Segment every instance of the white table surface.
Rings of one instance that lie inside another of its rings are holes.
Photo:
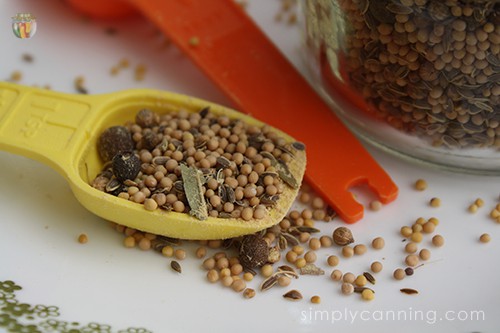
[[[487,216],[499,200],[500,178],[452,173],[404,161],[368,146],[371,153],[393,178],[400,188],[399,199],[376,212],[367,211],[362,221],[351,226],[357,242],[368,244],[375,236],[384,236],[387,246],[381,251],[370,250],[364,256],[341,260],[339,270],[359,273],[366,271],[373,260],[383,261],[385,269],[377,275],[376,298],[371,302],[362,301],[358,295],[346,297],[339,293],[340,285],[329,279],[331,269],[325,263],[327,255],[341,253],[337,247],[318,251],[318,264],[326,270],[324,277],[302,276],[288,288],[276,287],[249,300],[219,284],[213,285],[207,282],[200,261],[193,256],[195,245],[187,245],[188,258],[182,262],[183,274],[176,274],[168,268],[169,260],[155,253],[125,248],[122,244],[123,237],[109,227],[108,223],[86,211],[76,200],[62,177],[48,167],[23,157],[0,151],[0,281],[11,280],[23,288],[14,294],[6,292],[8,285],[0,284],[0,331],[7,331],[5,320],[14,317],[21,324],[32,324],[42,330],[42,321],[52,320],[52,324],[66,322],[66,327],[95,332],[148,332],[230,332],[234,331],[315,332],[325,331],[366,332],[498,332],[500,325],[500,266],[497,261],[500,250],[500,226]],[[61,1],[12,1],[0,0],[1,80],[7,79],[15,69],[23,73],[22,84],[50,85],[55,91],[74,92],[73,79],[83,74],[89,93],[109,92],[127,88],[146,87],[173,91],[195,96],[230,106],[229,101],[174,47],[164,48],[153,27],[140,17],[122,21],[88,22]],[[421,245],[432,250],[432,259],[411,277],[399,282],[392,279],[392,270],[404,266],[404,244],[398,232],[401,226],[412,224],[419,216],[439,218],[440,223],[436,231],[445,237],[446,243],[443,248],[433,248],[427,237]],[[248,12],[302,73],[307,71],[301,57],[301,40],[299,28],[273,20],[280,7],[279,0],[248,0]],[[11,16],[19,12],[28,12],[37,16],[38,30],[33,38],[26,40],[15,38],[10,27]],[[114,77],[109,75],[109,69],[124,56],[133,64],[146,63],[148,70],[144,82],[135,82],[131,68]],[[43,307],[38,307],[30,320],[25,313],[16,318],[7,299],[13,295],[19,304],[53,306],[56,311],[43,318]],[[300,290],[305,298],[299,302],[288,302],[281,295],[291,287]],[[467,207],[479,196],[486,204],[475,214],[467,213]],[[413,184],[419,177],[427,180],[429,188],[422,192],[414,191]],[[336,221],[317,224],[327,235],[343,221]],[[367,204],[374,196],[356,189],[361,202]],[[442,206],[434,209],[427,203],[432,196],[441,198]],[[492,241],[486,245],[478,242],[481,233],[491,233]],[[75,240],[81,232],[89,235],[89,242],[83,246]],[[400,293],[402,287],[418,289],[419,295],[411,296]],[[34,62],[25,64],[21,58],[23,53],[33,54]],[[308,299],[314,295],[321,295],[322,304],[312,304]],[[248,285],[257,290],[262,278],[258,277]],[[104,31],[113,27],[117,33],[112,36]],[[470,319],[479,315],[479,320]]]

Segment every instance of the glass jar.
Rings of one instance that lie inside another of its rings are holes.
[[[301,4],[307,61],[311,66],[313,79],[320,91],[350,128],[369,141],[399,154],[446,167],[489,174],[500,174],[500,0],[302,0]]]

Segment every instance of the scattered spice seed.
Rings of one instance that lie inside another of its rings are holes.
[[[476,213],[478,209],[478,207],[475,203],[470,205],[469,204],[468,211],[471,213]]]
[[[431,256],[431,252],[427,249],[422,249],[419,253],[419,255],[420,259],[425,260],[423,261],[429,260]]]
[[[219,272],[215,269],[210,269],[207,273],[207,280],[212,283],[219,281]]]
[[[411,236],[413,232],[412,228],[407,226],[403,226],[400,231],[400,232],[403,237],[409,237]]]
[[[246,284],[244,280],[240,279],[234,280],[234,277],[233,279],[233,283],[231,284],[231,288],[236,292],[241,292],[246,289]]]
[[[251,288],[246,288],[243,292],[243,297],[247,299],[249,299],[253,298],[256,294],[255,290]]]
[[[340,246],[345,246],[350,244],[354,242],[354,240],[351,230],[346,227],[339,227],[334,230],[332,238],[333,238],[334,243]]]
[[[430,206],[433,207],[440,207],[441,205],[441,199],[436,197],[435,197],[430,200]]]
[[[370,301],[374,299],[374,291],[368,288],[366,289],[364,289],[361,294],[363,300],[365,300]]]
[[[22,80],[22,76],[23,76],[21,71],[15,70],[17,71],[13,71],[10,76],[10,81],[14,82],[18,82]]]
[[[427,189],[428,186],[426,180],[422,179],[418,179],[415,183],[415,189],[419,191],[423,191]]]
[[[405,252],[409,253],[410,254],[416,253],[418,250],[418,244],[414,242],[410,242],[406,244],[405,248]]]
[[[32,54],[27,53],[23,53],[25,54],[22,54],[22,60],[25,62],[29,63],[33,62],[34,58]]]
[[[354,286],[350,283],[348,283],[344,282],[343,284],[342,282],[341,290],[342,294],[347,295],[349,295],[353,293],[354,291]]]
[[[344,274],[342,278],[343,282],[349,283],[353,284],[356,278],[356,276],[352,273],[350,272],[348,272]]]
[[[385,245],[385,240],[381,237],[375,237],[372,242],[372,246],[373,248],[378,250],[383,248]]]
[[[85,80],[83,76],[77,76],[74,80],[74,84],[75,90],[79,93],[84,94],[88,94],[88,92],[86,88],[84,86],[84,82]]]
[[[342,279],[342,275],[343,277],[342,271],[341,271],[337,269],[336,269],[332,271],[331,275],[330,275],[332,280],[337,281],[343,280]]]
[[[403,288],[399,290],[401,291],[401,292],[405,294],[412,295],[418,294],[419,292],[417,290],[409,288]]]
[[[354,250],[351,246],[347,245],[342,248],[342,254],[345,258],[349,258],[353,256],[354,254]]]
[[[371,264],[370,268],[372,272],[377,273],[381,271],[382,271],[383,267],[383,264],[378,261],[376,261]]]
[[[284,298],[288,300],[295,301],[301,300],[303,297],[302,295],[299,291],[295,290],[291,290],[283,295]]]
[[[370,202],[369,207],[372,211],[379,211],[382,207],[382,203],[378,200],[374,200]]]
[[[356,286],[361,287],[365,286],[367,282],[367,278],[363,275],[358,275],[355,280],[354,283]]]
[[[334,267],[338,265],[339,263],[339,259],[336,255],[332,255],[327,258],[327,263],[330,267]]]
[[[131,236],[128,236],[124,238],[124,246],[128,248],[132,248],[135,247],[136,243],[135,238]]]
[[[177,261],[173,260],[172,260],[170,265],[172,269],[178,273],[181,273],[182,271],[182,269],[180,265]]]
[[[440,235],[435,235],[432,239],[432,244],[437,247],[440,247],[444,245],[444,237]]]
[[[481,243],[486,243],[490,242],[491,238],[491,236],[489,234],[485,233],[481,235],[479,239]]]
[[[411,241],[412,241],[416,243],[420,243],[423,239],[423,234],[420,232],[414,232],[410,237]]]
[[[400,280],[404,279],[404,278],[406,275],[405,271],[403,270],[404,269],[398,268],[394,271],[393,276],[396,280]]]
[[[414,254],[409,254],[405,259],[405,263],[409,266],[414,267],[418,265],[419,261],[419,256],[418,256]]]
[[[78,242],[81,244],[86,244],[88,241],[88,236],[85,234],[80,234],[78,237]]]
[[[311,302],[311,303],[315,304],[319,304],[321,303],[321,299],[320,296],[315,295],[313,296],[312,296],[310,300]]]
[[[414,269],[411,267],[407,267],[406,269],[405,267],[405,272],[406,276],[412,276],[414,273]]]
[[[479,206],[479,208],[484,206],[484,200],[480,198],[477,198],[474,203],[478,208]]]
[[[376,282],[376,280],[373,276],[373,275],[368,272],[364,272],[363,275],[369,283],[373,284],[373,286]]]

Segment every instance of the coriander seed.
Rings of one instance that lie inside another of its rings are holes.
[[[342,246],[348,245],[354,242],[354,239],[351,231],[346,227],[339,227],[334,230],[333,235],[332,237],[335,244]]]

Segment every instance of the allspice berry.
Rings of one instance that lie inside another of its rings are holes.
[[[112,167],[113,173],[118,180],[122,182],[128,179],[134,180],[139,172],[141,167],[141,163],[138,157],[132,152],[124,152],[126,153],[121,153],[114,156],[112,160]]]
[[[258,235],[248,235],[243,238],[240,246],[239,255],[239,259],[241,264],[246,268],[252,268],[264,265],[268,261],[269,255],[269,248],[267,243],[264,238]]]
[[[114,156],[120,153],[134,150],[134,144],[132,139],[131,134],[126,127],[122,126],[112,126],[114,127],[107,128],[99,137],[97,146],[99,154],[103,161],[107,162],[112,160]]]
[[[339,227],[334,230],[333,235],[333,240],[336,244],[340,246],[344,246],[350,244],[354,242],[354,240],[351,230],[346,227]]]
[[[142,109],[136,114],[135,121],[138,125],[144,128],[152,127],[153,126],[157,124],[157,116],[152,110],[146,109]]]

